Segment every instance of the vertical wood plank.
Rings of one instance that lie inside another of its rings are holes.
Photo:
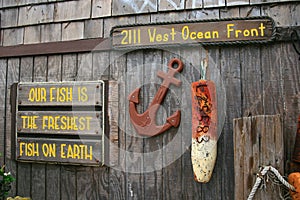
[[[62,56],[58,55],[56,56],[49,56],[48,59],[48,64],[47,77],[47,81],[52,82],[57,82],[62,80]]]
[[[235,179],[235,186],[234,199],[247,199],[245,198],[244,189],[244,183],[245,183],[243,174],[244,174],[244,168],[245,152],[245,148],[242,147],[245,145],[245,134],[243,128],[243,120],[240,120],[234,119],[233,124],[234,129],[235,133],[234,134],[234,152],[235,154],[234,159],[234,163],[235,169],[234,167]]]
[[[126,118],[126,134],[125,138],[126,142],[126,161],[127,183],[127,194],[126,198],[129,199],[144,198],[144,193],[143,168],[143,138],[137,134],[131,124],[130,119],[128,108],[128,101],[125,100],[126,112],[125,114]],[[127,53],[127,71],[125,75],[127,83],[126,84],[126,97],[135,89],[143,85],[143,76],[144,78],[143,70],[144,66],[143,59],[143,52],[139,51],[135,51]],[[141,99],[141,103],[139,103],[138,108],[138,112],[143,112],[142,107],[145,99]],[[140,92],[140,97],[143,97],[143,91]]]
[[[44,199],[49,200],[56,199],[60,199],[61,195],[61,172],[60,168],[62,168],[58,165],[52,164],[47,164],[46,167],[46,198]],[[61,81],[62,71],[61,72],[62,64],[62,56],[57,55],[59,56],[48,56],[47,75],[47,81],[51,81],[56,82]]]
[[[34,60],[34,82],[45,82],[47,79],[47,56],[42,56],[40,57],[35,57]]]
[[[47,165],[43,164],[32,163],[31,172],[32,179],[31,180],[31,198],[34,199],[46,199],[46,166]],[[39,57],[35,57],[34,60],[33,82],[45,82],[47,79],[47,58],[46,56],[43,56]]]
[[[77,175],[77,171],[76,166],[61,166],[61,173],[60,182],[61,186],[60,190],[61,194],[60,199],[64,199],[69,200],[77,199],[77,187],[76,183]],[[72,81],[76,80],[77,76],[77,54],[68,54],[62,56],[62,81]]]
[[[181,163],[182,149],[181,147],[182,143],[181,133],[183,133],[182,123],[188,120],[185,109],[181,103],[182,102],[181,95],[182,91],[185,87],[185,81],[183,73],[185,72],[187,66],[185,60],[181,60],[184,64],[183,72],[179,73],[175,76],[178,80],[182,81],[182,85],[179,87],[170,86],[170,90],[169,90],[165,99],[162,105],[162,109],[165,110],[163,114],[162,119],[159,123],[165,123],[165,119],[171,115],[177,110],[181,110],[181,125],[177,128],[172,128],[162,134],[162,145],[160,148],[163,154],[162,157],[162,183],[163,195],[162,199],[174,199],[181,198],[182,194],[182,175],[183,171]],[[162,60],[162,69],[157,69],[167,73],[168,71],[168,64],[172,58],[176,57],[177,58],[182,59],[180,55],[180,49],[171,48],[170,51],[162,51],[162,57],[156,56]],[[163,79],[159,79],[160,83],[162,83]],[[185,132],[184,135],[188,135]]]
[[[126,170],[125,172],[126,166],[126,134],[125,130],[126,122],[126,113],[125,109],[129,102],[123,100],[127,98],[125,88],[125,84],[126,78],[125,74],[126,70],[126,56],[121,52],[114,51],[110,53],[110,63],[109,70],[110,76],[112,80],[116,80],[118,85],[118,112],[113,114],[113,116],[117,115],[118,121],[118,147],[119,161],[118,159],[119,165],[117,166],[111,166],[110,171],[110,175],[109,180],[110,178],[109,193],[109,199],[115,199],[113,200],[121,199],[125,199],[127,194],[127,183]],[[111,158],[114,155],[110,155]]]
[[[239,49],[228,47],[230,48],[223,48],[221,51],[221,72],[224,83],[226,86],[230,86],[230,90],[226,88],[226,104],[227,102],[226,111],[226,117],[223,131],[219,139],[218,144],[218,156],[222,151],[222,155],[226,155],[226,157],[219,157],[221,164],[223,167],[221,174],[222,187],[221,191],[222,191],[229,196],[229,199],[233,199],[233,195],[232,191],[234,190],[233,173],[234,166],[233,161],[233,150],[231,141],[233,141],[233,137],[232,132],[233,132],[232,121],[235,116],[241,116],[241,111],[242,99],[240,91],[241,91],[240,72],[240,60]]]
[[[242,108],[243,116],[257,115],[263,113],[263,104],[262,87],[262,83],[261,76],[262,78],[261,60],[259,59],[261,55],[260,49],[256,47],[244,47],[240,49],[241,63],[241,71],[242,97],[243,101],[242,104]]]
[[[259,171],[260,167],[271,165],[277,169],[282,175],[284,168],[284,163],[281,161],[284,157],[283,147],[284,145],[282,123],[279,115],[260,115],[262,116],[246,117],[234,119],[234,135],[235,141],[234,145],[235,169],[235,182],[237,186],[235,192],[235,198],[243,199],[247,198],[256,180],[256,175]],[[255,199],[277,199],[279,195],[280,190],[276,190],[272,185],[272,180],[266,183],[266,190],[256,190]],[[240,140],[242,135],[245,140]]]
[[[77,55],[75,54],[66,54],[68,55],[63,55],[62,62],[62,80],[65,81],[72,81],[76,80],[77,74]]]
[[[11,85],[19,80],[19,67],[20,61],[19,57],[14,59],[8,59],[7,62],[7,71],[6,80],[7,84],[6,93],[6,104],[1,104],[6,106],[6,117],[5,115],[6,121],[6,137],[6,149],[5,153],[6,159],[6,170],[10,171],[13,177],[17,177],[17,166],[16,161],[12,159],[15,152],[12,152],[12,145],[14,145],[15,135],[16,134],[12,132],[14,129],[12,122],[15,120],[12,120],[13,115],[12,117],[11,100]],[[16,181],[14,181],[12,185],[12,189],[9,196],[14,196],[16,193]],[[1,68],[6,69],[2,65]],[[1,157],[4,156],[3,154]],[[5,129],[0,129],[3,130]]]
[[[145,198],[152,199],[163,199],[162,171],[163,165],[163,134],[172,134],[167,131],[162,134],[154,137],[145,137],[143,142],[144,144],[143,157],[143,165],[142,169],[144,173],[144,194]],[[144,77],[143,84],[143,94],[141,97],[143,105],[143,108],[140,113],[143,113],[145,110],[150,109],[149,106],[157,92],[159,87],[163,80],[157,76],[157,71],[167,72],[167,67],[162,65],[162,52],[158,50],[143,51],[144,60],[143,67],[143,74],[140,75]],[[156,115],[156,121],[157,125],[162,125],[167,122],[165,121],[168,114],[168,110],[167,106],[161,106]],[[170,92],[167,93],[170,95]],[[139,147],[142,149],[143,147]]]
[[[31,197],[31,183],[30,185],[32,178],[31,167],[31,163],[24,163],[18,162],[17,167],[17,191],[16,193],[21,196],[27,197]],[[33,65],[34,67],[33,61],[33,57],[27,57],[25,58],[21,58],[20,69],[20,81],[23,82],[32,82],[33,80]]]
[[[293,147],[295,143],[295,135],[290,133],[295,133],[297,129],[297,116],[299,116],[300,104],[300,70],[299,68],[300,64],[299,55],[297,55],[295,50],[293,49],[292,44],[287,44],[289,45],[283,46],[282,55],[283,59],[282,60],[282,66],[284,66],[285,73],[283,75],[284,81],[283,79],[284,87],[283,85],[285,108],[285,115],[283,120],[284,122],[284,130],[285,146],[286,160],[290,160],[293,153]]]
[[[108,199],[108,191],[107,193],[109,183],[108,174],[108,170],[106,170],[106,167],[81,167],[77,172],[77,198],[80,199]],[[91,81],[93,78],[93,66],[92,53],[86,53],[84,54],[79,54],[77,60],[78,66],[78,70],[76,80],[79,81]]]
[[[200,75],[199,70],[200,66],[200,62],[203,58],[202,54],[201,47],[197,47],[189,49],[183,49],[179,52],[182,58],[185,65],[183,73],[184,74],[183,78],[184,78],[182,85],[181,94],[182,119],[181,124],[182,144],[181,146],[183,155],[181,169],[182,167],[182,181],[181,185],[183,193],[182,196],[183,199],[203,199],[206,197],[201,193],[203,192],[202,187],[203,185],[195,181],[193,171],[191,159],[191,144],[192,134],[191,125],[192,121],[191,110],[191,83],[200,79]]]
[[[5,157],[4,153],[5,149],[4,151],[5,146],[4,137],[5,131],[4,133],[5,127],[5,114],[6,116],[5,109],[5,101],[6,103],[5,95],[1,95],[0,98],[0,109],[1,113],[0,124],[0,128],[1,132],[0,137],[1,141],[0,146],[1,157],[0,158],[0,163],[4,163],[4,157]],[[1,94],[5,94],[6,90],[6,83],[7,65],[7,59],[1,59],[0,62],[0,90]]]

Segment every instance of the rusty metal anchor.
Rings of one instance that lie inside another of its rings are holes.
[[[162,133],[172,127],[178,127],[180,122],[181,113],[178,109],[174,114],[167,118],[165,124],[160,126],[156,125],[156,114],[162,101],[163,101],[168,91],[170,84],[176,85],[177,87],[181,85],[181,81],[175,78],[175,74],[182,71],[183,67],[183,62],[177,58],[173,58],[168,64],[168,71],[167,73],[160,71],[157,72],[157,76],[163,79],[163,81],[154,98],[148,108],[144,113],[140,114],[136,111],[136,106],[139,102],[139,96],[140,88],[135,89],[128,97],[129,103],[129,110],[131,121],[136,130],[140,135],[149,136],[154,136]],[[176,63],[178,66],[175,68]]]

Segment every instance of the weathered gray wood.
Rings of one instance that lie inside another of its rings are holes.
[[[68,55],[63,55],[62,60],[62,80],[65,81],[72,81],[76,80],[77,68],[77,54],[66,54]]]
[[[203,7],[203,3],[202,0],[188,0],[190,1],[186,1],[186,3],[185,8],[188,9],[192,9],[201,8]]]
[[[105,80],[109,78],[110,70],[109,65],[110,67],[111,62],[110,61],[110,53],[108,52],[95,52],[94,51],[92,60],[93,64],[93,71],[92,73],[93,79],[98,80],[98,79]],[[99,45],[101,45],[100,43]]]
[[[93,70],[93,64],[92,53],[87,53],[83,54],[78,54],[77,60],[78,59],[77,63],[78,67],[77,66],[78,72],[76,79],[77,81],[81,80],[88,81],[86,80],[91,80],[93,75],[92,76]]]
[[[46,170],[45,172],[46,167],[45,164],[39,164],[33,163],[31,166],[31,194],[31,198],[36,199],[45,199],[46,197]],[[46,55],[41,57],[35,57],[33,60],[33,82],[45,82],[47,78],[47,59]]]
[[[6,131],[5,135],[6,139],[6,149],[5,153],[6,159],[5,161],[6,169],[10,171],[13,177],[17,177],[17,165],[15,161],[16,160],[13,160],[14,151],[12,151],[12,148],[15,143],[15,138],[14,127],[12,123],[14,122],[12,112],[14,108],[10,107],[14,105],[14,104],[9,105],[9,102],[11,102],[11,85],[19,80],[19,69],[20,59],[8,59],[7,64],[8,65],[7,70],[7,79],[6,77],[7,86],[6,93],[7,91],[6,100]],[[12,189],[10,192],[10,196],[12,196],[16,195],[16,181],[14,181],[12,185]],[[3,162],[0,161],[2,164]],[[5,67],[2,68],[5,69]]]
[[[159,1],[159,11],[174,10],[180,10],[184,9],[185,1],[183,0],[163,0]]]
[[[7,29],[3,30],[3,46],[7,46],[23,44],[23,42],[24,28],[16,28],[12,29]]]
[[[290,133],[296,133],[297,127],[297,116],[299,116],[300,104],[299,97],[300,99],[300,81],[298,77],[300,77],[300,71],[298,66],[300,66],[299,55],[296,53],[291,44],[282,46],[282,66],[284,66],[285,72],[283,75],[284,81],[283,92],[284,90],[284,100],[286,108],[286,112],[284,118],[284,135],[285,153],[287,157],[286,159],[290,160],[293,152],[293,147],[295,143],[295,135]]]
[[[118,94],[119,95],[118,83],[115,81],[109,81],[109,85],[108,106],[109,126],[109,166],[110,166],[114,167],[119,165],[119,143],[118,124],[119,118],[118,114],[119,102]]]
[[[0,90],[1,94],[5,94],[6,90],[6,85],[7,63],[7,59],[1,59],[0,62]],[[2,134],[0,135],[1,141],[4,141],[5,135],[4,137],[5,131],[4,133],[5,127],[5,120],[4,120],[6,116],[5,109],[5,104],[6,100],[5,95],[1,95],[0,98],[0,108],[1,114],[0,129],[4,131],[1,131]],[[0,144],[0,153],[1,151],[0,163],[4,163],[5,158],[4,160],[5,154],[4,156],[5,149],[4,151],[5,146],[5,142],[4,142]]]
[[[46,200],[59,199],[60,199],[61,195],[61,186],[62,188],[61,181],[61,167],[58,165],[47,164],[46,167]],[[50,81],[57,82],[62,80],[62,64],[61,66],[62,60],[62,56],[58,55],[60,56],[48,56],[47,77],[47,81]]]
[[[143,13],[153,12],[157,11],[158,8],[157,1],[152,0],[146,1],[140,1],[136,0],[130,1],[123,1],[115,0],[117,1],[112,1],[112,14],[113,16],[120,15],[132,14]]]
[[[110,53],[110,66],[109,68],[110,76],[113,80],[117,80],[118,88],[118,98],[121,100],[118,100],[118,112],[113,115],[117,115],[118,121],[118,143],[119,165],[117,166],[111,166],[110,171],[110,175],[109,180],[110,178],[109,191],[109,198],[117,200],[118,199],[125,199],[128,191],[127,188],[126,166],[126,151],[124,151],[126,148],[126,139],[125,126],[126,124],[125,119],[126,112],[125,110],[128,103],[127,101],[120,101],[127,98],[125,88],[125,82],[126,78],[125,74],[126,70],[126,56],[121,52],[114,51]],[[111,154],[110,157],[114,155]]]
[[[270,165],[274,167],[282,174],[284,169],[284,165],[283,160],[284,156],[283,147],[284,145],[282,123],[279,115],[263,116],[246,117],[234,119],[233,123],[234,129],[234,145],[235,179],[236,186],[235,191],[235,199],[246,199],[248,196],[256,180],[256,176],[254,174],[258,173],[260,167]],[[274,190],[268,183],[266,191],[262,190],[257,192],[254,199],[276,199],[279,195],[278,190]]]
[[[239,61],[240,59],[239,50],[235,48],[223,48],[221,54],[221,58],[220,62],[221,74],[223,74],[223,79],[225,86],[230,86],[230,90],[226,88],[226,117],[223,131],[219,139],[219,152],[222,152],[222,155],[227,155],[219,158],[222,166],[224,166],[221,172],[221,177],[227,177],[232,176],[234,167],[233,160],[233,151],[232,144],[230,144],[233,139],[232,135],[229,133],[232,133],[232,121],[234,117],[241,115],[241,105],[242,99],[240,91],[241,91],[240,74],[240,65]],[[233,179],[224,178],[221,186],[221,191],[226,191],[226,194],[232,195],[229,199],[233,199],[233,195],[233,193],[229,192],[234,190]]]
[[[76,175],[77,197],[79,199],[108,199],[108,187],[109,183],[108,172],[105,167],[97,167],[93,168],[88,166],[87,168],[83,168],[78,171]],[[76,81],[88,81],[93,80],[93,65],[92,52],[87,54],[78,54],[77,69],[78,69],[77,74]],[[103,132],[103,126],[102,129],[98,129],[99,133]],[[101,153],[103,159],[103,153],[106,154],[103,152]],[[105,147],[105,152],[108,149]],[[101,141],[105,140],[103,137]]]
[[[61,178],[61,186],[60,190],[61,194],[60,198],[63,199],[69,200],[76,199],[77,197],[77,184],[76,186],[77,178],[76,176],[77,172],[77,168],[73,166],[61,166],[61,170],[60,171],[61,175],[60,180]],[[77,76],[77,54],[70,54],[66,55],[63,55],[62,60],[62,81],[65,81],[76,80]]]
[[[19,10],[18,21],[18,26],[35,24],[44,23],[48,23],[53,21],[54,5],[55,4],[44,4],[46,5],[41,5],[31,6],[21,7]]]
[[[94,20],[86,20],[84,24],[84,38],[93,38],[102,37],[103,35],[103,19],[98,19]]]
[[[244,47],[240,49],[241,63],[241,70],[242,92],[243,90],[242,97],[243,101],[242,108],[243,116],[250,116],[257,115],[263,113],[263,105],[262,86],[262,82],[261,78],[262,76],[262,72],[261,59],[258,59],[261,55],[260,49],[256,47]]]
[[[249,0],[242,0],[238,1],[234,0],[226,0],[227,7],[228,6],[235,6],[239,5],[237,6],[244,5],[249,5]]]
[[[46,24],[41,26],[41,42],[50,42],[61,41],[62,37],[61,35],[62,33],[62,24],[57,24],[51,23],[53,24]]]
[[[41,27],[39,26],[28,26],[30,27],[25,27],[24,32],[24,44],[30,44],[37,43],[41,42]]]
[[[21,196],[30,197],[31,197],[31,179],[32,173],[31,168],[31,164],[25,163],[18,163],[17,166],[17,175],[16,179],[19,180],[23,180],[21,181],[17,181],[17,194]],[[30,82],[33,81],[33,59],[32,57],[28,57],[26,58],[21,58],[20,65],[20,81],[26,82]],[[42,193],[43,195],[43,191],[41,191]]]
[[[153,137],[148,137],[144,138],[144,145],[143,168],[145,184],[144,186],[145,188],[144,194],[145,198],[154,199],[163,199],[163,179],[162,179],[164,163],[163,162],[163,142],[164,134],[171,134],[175,133],[171,131],[167,131],[160,135]],[[151,51],[144,51],[143,77],[144,75],[143,84],[143,95],[140,97],[144,108],[139,112],[142,113],[151,107],[149,107],[154,97],[158,91],[158,89],[163,80],[157,76],[157,72],[160,71],[167,73],[167,66],[162,63],[162,50],[155,50]],[[167,112],[171,109],[166,103],[166,97],[160,107],[153,122],[158,125],[162,125],[166,123],[166,119],[171,112]],[[171,94],[168,92],[168,96]]]
[[[104,1],[100,0],[92,0],[92,18],[103,17],[107,16],[111,16],[111,12],[112,0],[108,0]]]
[[[15,16],[18,16],[18,9],[6,9],[2,11],[1,16],[1,27],[3,28],[13,26],[17,26],[17,19],[19,19]]]
[[[62,80],[62,72],[61,74],[62,66],[62,56],[60,55],[56,56],[48,56],[48,62],[47,77],[47,81],[54,82],[58,82]]]
[[[126,149],[126,162],[127,182],[126,189],[128,192],[126,198],[144,198],[144,192],[143,169],[144,165],[143,154],[143,137],[139,136],[136,132],[130,121],[128,101],[124,103],[126,107],[125,109],[126,125],[125,133]],[[125,95],[128,96],[135,88],[143,86],[143,79],[144,75],[143,70],[144,66],[143,53],[134,51],[127,54],[126,67],[127,69],[126,74],[122,75],[126,77],[126,91]],[[144,101],[141,101],[138,105],[137,109],[141,114],[143,111]],[[140,91],[140,95],[145,101],[144,91]]]
[[[55,22],[62,21],[69,21],[73,20],[86,19],[90,17],[91,13],[91,0],[84,1],[80,0],[78,1],[67,1],[60,3],[56,3],[55,5],[54,20]]]
[[[185,79],[183,74],[186,69],[186,64],[185,60],[182,60],[184,64],[183,72],[179,73],[175,76],[178,80],[182,81],[182,85],[178,87],[171,86],[169,91],[164,101],[161,109],[163,113],[160,112],[161,115],[158,115],[159,121],[160,124],[164,124],[166,118],[173,114],[177,110],[181,110],[181,125],[177,128],[172,128],[166,132],[162,134],[161,138],[157,138],[161,141],[157,141],[158,147],[162,153],[162,168],[161,172],[163,176],[161,181],[157,184],[162,184],[163,196],[160,196],[161,199],[174,199],[179,198],[182,194],[182,176],[179,174],[183,174],[182,163],[181,155],[183,154],[181,146],[182,144],[182,135],[180,134],[183,129],[183,125],[184,121],[188,120],[185,115],[186,111],[181,102],[182,102],[181,95],[182,91],[185,87]],[[162,51],[160,55],[153,55],[159,59],[155,61],[158,63],[161,58],[162,62],[161,69],[158,68],[157,70],[161,70],[167,73],[168,71],[168,64],[172,58],[177,57],[175,58],[184,59],[180,57],[180,49],[172,48],[171,47],[170,52],[166,51]],[[160,83],[164,80],[160,79],[158,83]],[[161,52],[155,53],[157,54]]]
[[[76,40],[83,39],[84,37],[84,22],[67,22],[62,24],[62,41]]]
[[[216,7],[220,7],[225,6],[225,0],[204,0],[204,8]]]
[[[77,199],[77,195],[76,180],[76,176],[77,172],[76,167],[70,166],[61,166],[61,189],[60,187],[61,194],[60,198],[68,200]]]
[[[39,57],[35,57],[34,60],[34,81],[37,82],[41,82],[46,81],[47,71],[47,58],[46,56],[43,56]]]

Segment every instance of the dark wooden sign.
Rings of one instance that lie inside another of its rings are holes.
[[[85,83],[81,82],[61,82],[59,83],[27,83],[19,84],[18,89],[18,104],[24,106],[73,106],[96,105],[102,105],[102,98],[100,98],[103,94],[103,84],[100,82],[89,82]]]
[[[90,81],[88,82],[62,82],[40,83],[19,83],[14,90],[16,98],[15,117],[15,135],[16,141],[14,147],[17,161],[46,162],[89,165],[98,165],[104,162],[104,144],[105,122],[105,81]]]
[[[68,163],[88,165],[99,165],[102,160],[103,160],[102,155],[103,155],[102,148],[102,138],[99,139],[99,141],[91,140],[67,139],[37,138],[23,137],[19,137],[17,141],[17,147],[16,149],[17,159],[21,161],[34,161],[62,163]]]
[[[60,111],[19,111],[17,118],[18,119],[17,124],[17,129],[19,133],[36,133],[40,134],[44,133],[57,134],[98,134],[102,133],[102,112],[98,111],[99,112],[86,112],[74,111],[70,112]]]
[[[248,43],[267,42],[273,39],[275,30],[274,23],[272,19],[268,17],[261,18],[254,18],[222,20],[213,20],[190,22],[186,22],[170,24],[161,24],[135,25],[113,27],[111,35],[112,37],[112,46],[115,48],[126,48],[130,47],[135,48],[162,45],[179,45],[200,43],[203,44],[233,44],[250,42]]]

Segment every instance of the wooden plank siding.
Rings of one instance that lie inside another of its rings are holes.
[[[262,156],[256,147],[247,151],[240,146],[234,148],[234,139],[247,146],[252,138],[248,135],[234,134],[234,118],[249,117],[259,115],[281,115],[284,144],[283,151],[279,143],[269,144],[270,135],[263,141],[267,148],[263,153],[266,158],[266,163],[273,163],[281,169],[283,174],[288,173],[287,161],[291,159],[300,107],[300,60],[289,39],[289,32],[284,33],[285,40],[263,45],[224,46],[160,48],[134,50],[114,51],[110,49],[109,39],[111,28],[118,25],[184,21],[189,20],[221,19],[234,17],[269,16],[275,20],[277,28],[299,29],[300,3],[296,0],[186,0],[149,0],[145,1],[133,0],[25,0],[0,0],[1,21],[0,26],[0,51],[10,50],[10,54],[2,56],[0,63],[0,153],[5,155],[0,158],[0,164],[4,163],[16,178],[9,196],[18,195],[40,200],[60,199],[64,200],[99,199],[145,199],[205,199],[229,200],[234,199],[237,185],[243,189],[242,197],[246,196],[255,178],[247,175],[256,173],[259,168],[250,168],[248,160],[244,157],[246,153],[253,153],[253,167],[262,164],[259,160]],[[11,85],[15,82],[96,81],[101,79],[109,81],[107,141],[110,145],[106,153],[108,159],[104,166],[95,167],[17,162],[13,159],[14,152],[11,147],[14,138],[11,108]],[[194,181],[191,160],[191,103],[190,84],[200,79],[200,62],[208,56],[209,62],[207,78],[212,79],[216,82],[221,103],[219,109],[220,128],[218,144],[218,156],[212,178],[209,183],[203,184]],[[130,121],[128,96],[136,87],[141,87],[140,102],[137,107],[139,113],[143,113],[148,108],[162,81],[156,74],[158,70],[167,72],[167,64],[174,56],[182,59],[185,65],[183,72],[175,76],[183,82],[180,87],[171,87],[157,115],[157,124],[165,124],[165,119],[177,110],[181,110],[181,125],[177,128],[172,128],[161,135],[150,138],[141,136],[136,133]],[[264,131],[275,122],[267,120],[265,124],[258,127],[254,132]],[[274,147],[281,151],[274,157],[268,150]],[[244,161],[238,164],[234,159],[236,153]],[[33,46],[42,44],[42,48],[32,53]],[[259,195],[263,198],[268,198],[261,190]],[[59,50],[52,49],[56,44]],[[18,55],[12,55],[13,50]],[[278,126],[269,130],[274,131]]]

